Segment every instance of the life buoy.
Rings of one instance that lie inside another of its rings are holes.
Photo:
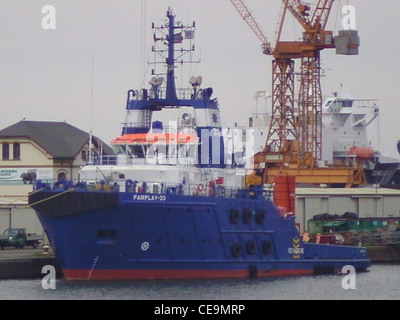
[[[240,219],[240,214],[238,210],[236,209],[232,209],[230,213],[230,219],[231,223],[236,224],[238,224]]]
[[[251,255],[255,254],[256,250],[256,246],[255,242],[250,240],[246,242],[246,252],[250,255]]]
[[[204,190],[204,185],[200,183],[199,185],[198,183],[197,189],[199,192],[203,192]]]
[[[265,220],[265,215],[266,215],[265,211],[261,210],[258,210],[256,213],[256,222],[259,224],[264,224]]]
[[[236,258],[240,257],[242,254],[242,249],[239,243],[235,243],[235,245],[234,243],[231,249],[231,252],[233,257]]]
[[[243,211],[242,218],[244,223],[249,224],[251,223],[252,217],[252,211],[248,209],[246,209]]]
[[[268,240],[264,240],[266,241],[263,241],[262,245],[262,249],[264,253],[265,254],[269,254],[271,253],[272,245],[270,241]]]

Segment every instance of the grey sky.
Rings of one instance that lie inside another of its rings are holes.
[[[236,122],[244,125],[255,104],[254,95],[259,90],[271,91],[271,57],[262,54],[259,40],[241,19],[229,0],[107,0],[0,0],[0,39],[2,47],[0,51],[0,128],[8,126],[22,119],[65,121],[88,132],[93,125],[93,133],[108,142],[120,134],[121,124],[124,120],[126,93],[129,89],[139,89],[148,83],[149,75],[143,80],[141,76],[144,68],[143,53],[147,54],[152,43],[150,27],[152,22],[159,24],[164,17],[168,6],[172,7],[178,19],[185,23],[196,21],[196,46],[202,62],[193,69],[195,75],[203,75],[203,85],[214,87],[214,95],[219,99],[224,124],[228,126]],[[340,8],[349,3],[356,8],[357,27],[361,40],[360,56],[337,56],[333,50],[322,51],[323,66],[327,75],[322,82],[324,95],[343,90],[360,99],[378,99],[381,112],[380,123],[380,145],[383,152],[397,157],[396,143],[400,136],[400,110],[397,99],[400,82],[400,45],[398,41],[400,36],[400,1],[396,0],[337,0],[331,13],[329,28],[337,33],[341,26]],[[267,35],[272,41],[276,29],[281,0],[246,0]],[[43,5],[53,5],[56,10],[56,30],[43,30],[42,25],[42,9]],[[292,19],[287,19],[285,34],[298,38],[301,34]],[[94,63],[93,102],[93,117],[92,112],[92,59]],[[146,24],[146,38],[142,34],[142,24]],[[187,85],[187,78],[182,84]]]

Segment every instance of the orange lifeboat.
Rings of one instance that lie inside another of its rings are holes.
[[[177,133],[172,134],[168,133],[137,133],[135,134],[126,134],[116,138],[111,141],[111,144],[152,144],[156,143],[171,144],[194,144],[198,142],[197,134],[185,133],[181,133],[177,134]]]
[[[357,159],[362,160],[368,160],[372,158],[374,154],[374,151],[370,148],[365,148],[353,147],[349,150],[348,154],[351,155],[356,156]]]

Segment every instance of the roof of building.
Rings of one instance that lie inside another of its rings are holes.
[[[90,139],[90,134],[65,122],[33,121],[29,121],[23,120],[8,127],[0,130],[0,138],[28,138],[34,141],[56,158],[73,158],[79,153],[82,148]],[[101,143],[102,149],[104,154],[113,154],[112,148],[97,137],[93,136],[92,139],[93,144],[98,147]]]

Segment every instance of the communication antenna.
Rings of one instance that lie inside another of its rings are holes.
[[[89,163],[92,164],[92,150],[93,124],[93,119],[94,99],[94,46],[92,46],[92,62],[91,81],[91,113],[90,117],[91,121],[90,127],[89,144]]]
[[[140,58],[141,64],[141,78],[143,82],[146,75],[146,62],[145,64],[146,56],[146,46],[147,48],[146,41],[146,30],[147,26],[146,17],[147,12],[146,7],[146,0],[142,0],[141,3],[141,60]]]

